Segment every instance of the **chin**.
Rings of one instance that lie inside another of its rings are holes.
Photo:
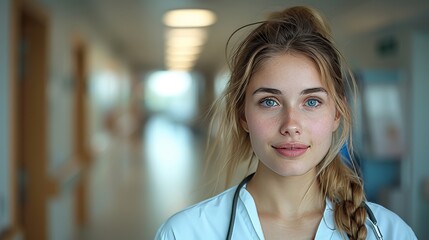
[[[304,176],[312,173],[313,172],[315,173],[316,171],[312,171],[316,169],[314,168],[304,168],[301,166],[288,166],[286,167],[282,167],[280,170],[279,168],[275,169],[271,168],[272,171],[278,175],[284,177],[291,177]]]

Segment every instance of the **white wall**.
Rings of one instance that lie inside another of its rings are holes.
[[[9,141],[10,135],[9,127],[10,109],[10,67],[9,63],[10,51],[10,34],[9,36],[10,28],[10,0],[2,0],[0,3],[0,75],[0,235],[2,230],[9,225],[11,220],[10,213],[10,196],[9,198],[10,190],[10,151]]]
[[[71,35],[70,31],[71,27],[71,21],[69,16],[65,13],[55,11],[51,11],[49,17],[50,21],[49,26],[48,55],[49,66],[48,73],[48,80],[47,84],[48,88],[48,122],[47,122],[49,149],[49,172],[54,172],[66,162],[72,158],[72,137],[73,111],[73,96],[72,55]]]
[[[48,143],[49,161],[49,174],[56,175],[63,165],[73,158],[73,148],[74,102],[75,80],[73,74],[73,49],[76,39],[80,39],[85,43],[87,50],[87,90],[90,91],[91,77],[101,69],[114,66],[114,72],[118,69],[124,70],[123,64],[112,52],[109,43],[98,30],[93,21],[84,15],[80,15],[71,1],[63,6],[62,2],[54,2],[50,5],[49,18],[49,59],[48,104],[48,118],[47,127],[49,135]],[[73,184],[65,184],[59,195],[54,198],[50,199],[48,209],[49,239],[73,239],[77,229],[74,223],[74,217]],[[92,117],[95,113],[89,112],[87,116]],[[89,136],[93,127],[89,125]],[[92,123],[89,118],[88,124]],[[88,108],[89,111],[95,110]],[[88,107],[90,103],[88,98]]]
[[[72,48],[71,39],[72,19],[67,12],[50,11],[48,18],[49,19],[48,62],[47,101],[48,107],[47,115],[48,149],[49,158],[47,172],[55,177],[62,166],[73,158],[73,134],[72,130],[74,115],[73,97],[74,91],[73,87],[72,64]],[[72,234],[75,230],[74,221],[73,184],[66,184],[67,188],[61,189],[60,194],[48,200],[48,239],[72,239]]]

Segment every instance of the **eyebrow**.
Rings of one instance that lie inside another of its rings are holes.
[[[283,93],[280,90],[272,88],[268,88],[262,87],[263,88],[259,88],[254,91],[253,94],[254,95],[258,93],[269,93],[273,94],[280,95]]]
[[[258,93],[269,93],[279,95],[283,94],[282,93],[281,91],[277,89],[271,88],[261,87],[263,88],[259,88],[254,91],[253,94],[254,95]],[[304,89],[301,93],[301,95],[308,95],[308,94],[320,92],[328,94],[327,93],[327,92],[324,88],[320,87],[316,87],[318,88],[314,88]]]
[[[327,91],[324,88],[320,87],[316,87],[318,88],[312,88],[306,89],[301,92],[301,95],[305,95],[313,93],[317,93],[319,92],[326,93],[327,95]]]

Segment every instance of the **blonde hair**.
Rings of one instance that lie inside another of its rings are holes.
[[[240,166],[245,166],[249,172],[256,161],[251,160],[255,158],[247,132],[241,127],[240,120],[244,114],[244,108],[245,92],[251,78],[266,60],[277,55],[287,53],[297,53],[302,54],[313,60],[319,68],[323,84],[334,101],[340,118],[340,127],[334,134],[331,146],[324,158],[317,167],[317,180],[325,197],[333,202],[335,224],[338,230],[352,239],[366,239],[367,231],[365,226],[366,212],[362,204],[365,199],[362,182],[355,169],[350,168],[344,164],[339,153],[342,146],[347,143],[350,153],[352,144],[352,121],[351,110],[347,100],[349,90],[356,92],[353,78],[350,70],[343,72],[342,56],[334,45],[329,27],[323,17],[314,9],[307,7],[293,7],[272,14],[267,20],[260,23],[238,46],[234,52],[230,63],[231,75],[227,86],[222,96],[214,103],[213,114],[209,136],[209,163],[217,163],[220,168],[219,175],[226,170],[226,182],[228,185]]]

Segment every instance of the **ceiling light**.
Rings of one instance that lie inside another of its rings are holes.
[[[166,64],[170,66],[173,65],[194,65],[197,59],[195,58],[182,59],[173,57],[169,57],[169,58],[165,60]]]
[[[165,51],[166,55],[195,55],[199,54],[202,50],[202,47],[200,46],[184,46],[179,48],[169,46],[171,47],[167,47]]]
[[[169,28],[168,30],[167,28],[165,35],[168,40],[168,38],[183,37],[193,37],[201,39],[206,39],[207,37],[207,30],[202,28]]]
[[[172,38],[168,38],[167,41],[166,45],[168,46],[181,47],[193,47],[202,46],[206,40],[198,38],[190,37],[183,36],[183,37]]]
[[[172,10],[166,13],[163,18],[164,24],[170,27],[204,27],[212,25],[216,20],[216,16],[212,11],[201,9],[179,9],[175,10]]]
[[[198,57],[198,55],[167,55],[166,57],[166,61],[169,62],[191,62],[196,61],[196,60]]]

